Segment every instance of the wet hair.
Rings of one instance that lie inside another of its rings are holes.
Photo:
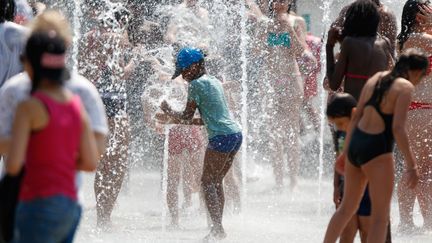
[[[401,24],[401,31],[397,37],[397,39],[399,46],[400,50],[402,50],[404,44],[408,39],[413,31],[416,24],[418,23],[416,19],[417,15],[420,11],[420,6],[421,6],[428,3],[430,1],[420,0],[408,0],[405,4],[403,8]]]
[[[377,99],[376,101],[379,105],[385,93],[389,90],[395,79],[400,78],[408,78],[408,71],[413,70],[421,71],[426,72],[429,67],[429,61],[428,57],[424,52],[414,48],[410,48],[403,53],[399,58],[391,72],[378,81],[375,87],[375,92],[377,92]]]
[[[8,21],[13,21],[15,17],[16,13],[16,7],[15,0],[0,0],[0,23],[2,23]]]
[[[33,76],[31,92],[32,93],[37,90],[40,84],[42,78],[46,79],[53,84],[62,85],[66,79],[65,75],[67,71],[65,67],[46,67],[42,65],[44,54],[49,54],[59,56],[66,54],[66,43],[64,39],[58,34],[53,30],[49,31],[41,31],[33,32],[29,38],[27,42],[23,56],[29,63],[33,70]]]
[[[380,15],[376,4],[370,0],[358,0],[350,5],[346,13],[343,29],[342,36],[362,37],[373,37],[377,35],[378,28],[380,20]]]
[[[357,102],[355,98],[351,95],[347,93],[336,93],[331,99],[327,106],[326,113],[327,117],[334,118],[339,118],[346,117],[350,118],[352,114],[352,110],[357,106]]]
[[[372,2],[373,2],[378,6],[380,7],[382,5],[380,1],[381,0],[372,0]]]

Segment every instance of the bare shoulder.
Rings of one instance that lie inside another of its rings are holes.
[[[425,33],[415,33],[411,34],[407,41],[404,44],[404,48],[416,47],[420,45],[426,47],[430,45],[432,41],[432,35]]]
[[[390,39],[385,36],[379,36],[375,41],[375,45],[380,47],[387,48],[391,48]]]
[[[357,47],[357,46],[359,42],[359,40],[358,39],[354,37],[346,36],[343,40],[341,44],[341,47],[346,47],[344,48],[351,47]]]
[[[411,82],[404,78],[398,77],[400,78],[395,79],[394,85],[400,92],[404,93],[409,92],[413,92],[415,88],[415,87]]]
[[[34,114],[35,115],[37,116],[38,112],[44,109],[44,104],[43,106],[42,102],[35,98],[31,97],[19,103],[16,110],[17,114],[21,112],[22,113],[29,115],[31,118]]]

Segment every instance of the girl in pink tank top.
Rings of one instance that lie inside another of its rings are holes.
[[[75,175],[77,170],[94,171],[98,160],[95,140],[89,126],[86,115],[79,98],[63,88],[64,81],[69,78],[69,73],[65,67],[66,63],[65,53],[66,47],[65,40],[53,30],[44,32],[40,31],[33,32],[28,41],[22,61],[27,72],[32,81],[31,97],[19,104],[16,111],[11,140],[11,144],[6,163],[6,170],[9,175],[17,175],[23,168],[24,171],[15,218],[15,242],[72,242],[80,217],[81,209],[77,202],[77,194],[75,186]]]

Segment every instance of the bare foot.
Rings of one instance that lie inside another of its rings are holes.
[[[212,228],[210,232],[202,241],[206,243],[215,242],[219,240],[225,239],[227,236],[227,235],[222,227],[218,229]]]

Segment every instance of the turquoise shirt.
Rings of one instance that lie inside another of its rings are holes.
[[[214,77],[207,75],[203,75],[203,76],[190,82],[189,84],[188,97],[188,101],[195,101],[207,130],[209,139],[219,135],[228,135],[241,132],[241,130],[230,114],[225,97],[222,83]]]

